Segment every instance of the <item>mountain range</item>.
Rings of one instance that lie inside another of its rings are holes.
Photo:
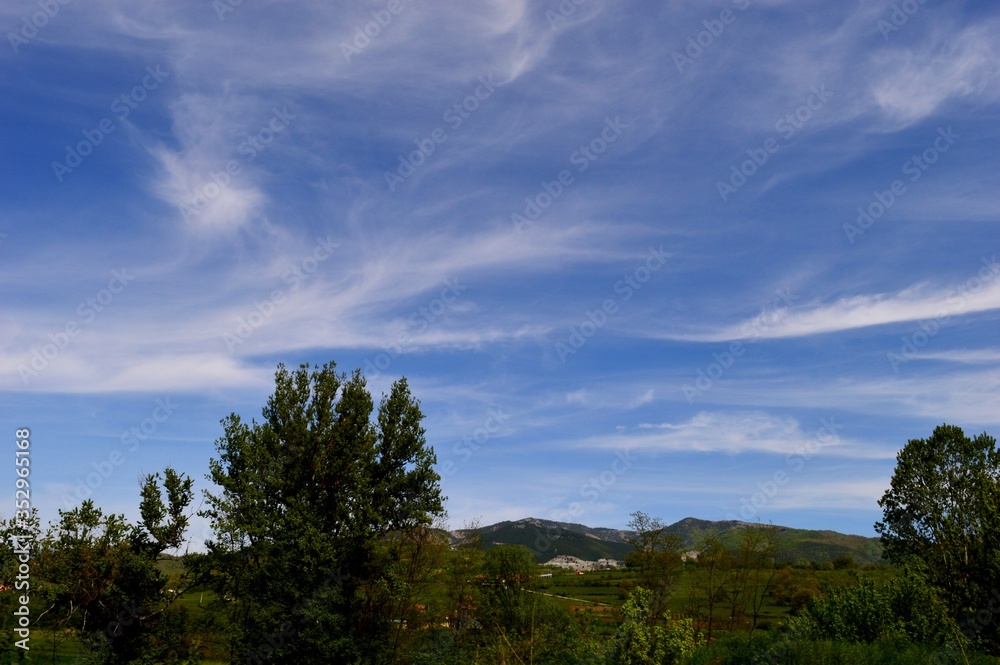
[[[634,531],[598,527],[534,518],[527,518],[514,521],[505,521],[472,529],[451,531],[452,543],[464,541],[472,531],[477,533],[486,548],[502,544],[524,545],[532,551],[539,563],[544,563],[559,555],[573,556],[584,560],[613,559],[622,560],[634,548],[628,541],[635,535]],[[876,538],[845,534],[828,530],[810,530],[778,526],[782,558],[790,563],[831,562],[839,557],[848,556],[861,565],[883,563],[881,542]],[[688,550],[698,550],[706,537],[713,535],[731,547],[735,547],[740,531],[751,524],[740,521],[711,521],[688,517],[666,527],[667,532],[681,536]]]

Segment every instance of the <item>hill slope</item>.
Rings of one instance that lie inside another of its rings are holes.
[[[502,544],[523,545],[531,549],[540,564],[559,555],[573,556],[586,560],[606,558],[623,560],[632,547],[627,541],[635,534],[626,530],[589,527],[585,525],[532,518],[527,518],[515,521],[506,521],[476,529],[487,548]],[[882,562],[882,547],[878,539],[823,530],[806,530],[778,526],[780,541],[789,562],[829,562],[841,556],[849,556],[861,564]],[[736,521],[714,521],[686,518],[666,527],[667,531],[683,537],[687,549],[697,549],[707,536],[714,535],[730,546],[735,546],[740,531],[747,523]],[[457,542],[464,537],[465,531],[452,531],[452,542]]]
[[[631,532],[610,529],[592,528],[579,524],[557,522],[533,518],[512,521],[506,521],[476,529],[487,548],[502,544],[523,545],[532,550],[539,562],[545,562],[559,555],[574,556],[584,560],[594,560],[605,558],[622,560],[633,547],[625,541]],[[452,532],[453,540],[460,539],[464,531]]]

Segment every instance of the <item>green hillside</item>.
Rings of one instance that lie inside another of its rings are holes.
[[[532,518],[513,521],[506,521],[476,529],[486,548],[502,544],[526,545],[533,553],[540,564],[560,555],[574,556],[584,560],[611,559],[623,560],[632,547],[627,541],[633,535],[630,531],[601,528],[594,528],[584,525]],[[823,530],[807,530],[778,526],[782,548],[789,563],[830,562],[846,555],[861,564],[882,563],[882,547],[878,539]],[[666,527],[667,531],[682,537],[688,550],[697,550],[708,536],[714,535],[731,547],[736,545],[740,531],[748,524],[740,521],[714,521],[686,518]],[[452,540],[459,541],[465,532],[452,532]]]
[[[532,551],[540,564],[560,555],[574,556],[586,560],[595,560],[604,558],[622,560],[632,548],[627,542],[616,542],[602,538],[584,526],[529,518],[513,522],[507,521],[478,529],[484,545],[487,549],[502,544],[513,544],[526,546]]]

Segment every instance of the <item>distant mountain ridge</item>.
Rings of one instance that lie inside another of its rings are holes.
[[[543,563],[559,555],[573,556],[583,560],[614,559],[622,560],[633,549],[628,540],[635,535],[633,531],[598,527],[534,518],[526,518],[514,521],[505,521],[475,529],[487,548],[502,544],[523,545],[531,549],[538,561]],[[789,563],[813,562],[826,563],[842,556],[849,556],[860,564],[882,563],[882,545],[878,539],[826,530],[809,530],[778,526],[781,544]],[[683,537],[687,549],[697,549],[707,536],[714,535],[730,546],[735,546],[740,530],[751,524],[735,520],[711,521],[688,517],[668,526],[666,531]],[[451,531],[452,542],[457,544],[467,536],[467,530]]]

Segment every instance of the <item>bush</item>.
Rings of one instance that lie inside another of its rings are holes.
[[[794,629],[817,639],[869,644],[882,639],[901,640],[933,646],[944,646],[953,636],[944,606],[926,580],[912,571],[906,571],[902,577],[879,587],[870,579],[860,579],[857,585],[842,589],[832,589],[827,598],[817,600],[804,616],[790,622]]]
[[[857,567],[857,564],[851,556],[847,555],[843,555],[833,559],[833,567],[838,570],[853,569]]]
[[[607,659],[608,665],[669,665],[680,662],[704,643],[700,634],[695,630],[691,619],[672,620],[669,612],[663,615],[663,624],[654,625],[650,611],[653,593],[640,587],[635,589],[622,608],[623,622],[614,635]]]
[[[793,636],[782,636],[773,631],[769,633],[726,638],[699,649],[684,661],[685,665],[941,665],[965,665],[966,661],[961,652],[953,649],[937,649],[922,645],[901,643],[889,640],[880,640],[870,644],[808,640],[798,640]],[[988,656],[968,653],[968,665],[996,665],[996,661]]]
[[[792,596],[789,602],[792,612],[796,614],[809,609],[812,607],[815,599],[814,593],[806,589],[798,589]]]

